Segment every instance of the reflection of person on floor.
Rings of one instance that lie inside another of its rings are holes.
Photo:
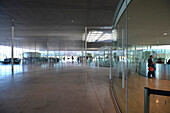
[[[72,64],[74,61],[74,57],[72,55]]]
[[[155,68],[156,70],[155,66],[155,62],[154,64],[152,60],[153,58],[152,54],[148,60],[148,70],[149,70],[148,74],[148,78],[152,78],[150,77],[152,73],[152,77],[155,77]]]

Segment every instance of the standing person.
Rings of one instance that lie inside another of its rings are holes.
[[[155,71],[154,73],[155,67],[155,65],[152,60],[153,59],[153,55],[152,54],[148,60],[148,68],[149,72],[148,73],[148,78],[152,78],[150,77],[151,75],[152,73],[152,77],[155,77]]]
[[[79,56],[77,59],[77,60],[79,64]]]
[[[72,55],[72,62],[74,62],[74,57]]]

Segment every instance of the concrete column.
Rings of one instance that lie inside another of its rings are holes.
[[[13,63],[14,65],[13,60],[14,53],[13,49],[14,43],[13,45],[14,33],[14,19],[12,19],[12,42],[11,51],[11,55],[12,67],[12,76],[13,74],[14,70],[14,66]]]

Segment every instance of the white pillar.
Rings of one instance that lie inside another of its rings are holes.
[[[109,79],[111,80],[112,76],[112,46],[110,49],[110,75]]]
[[[104,49],[104,67],[105,65],[105,47]]]
[[[124,55],[124,29],[122,29],[122,88],[124,88],[125,84],[125,73],[123,72],[125,72],[124,68],[125,70],[123,57]]]
[[[49,43],[47,41],[47,63],[48,61],[48,51],[49,53],[48,48]]]
[[[34,64],[36,61],[35,62],[36,55],[36,41],[35,43],[35,51],[34,60]]]
[[[84,42],[82,40],[82,59],[80,59],[80,63],[81,62],[83,63],[84,51]],[[81,61],[81,60],[82,60],[83,61]]]
[[[12,19],[12,42],[11,51],[11,55],[12,67],[12,75],[14,71],[13,60],[14,53],[13,48],[14,44],[13,46],[14,33],[14,19]]]
[[[22,66],[24,63],[24,55],[23,48],[23,44],[22,46]]]
[[[85,27],[85,61],[87,64],[87,40],[86,42],[87,38],[87,27]]]
[[[126,67],[126,113],[128,113],[128,72],[129,74],[128,67],[128,1],[126,0],[126,55],[127,53],[126,57],[127,56],[126,60],[127,58]]]

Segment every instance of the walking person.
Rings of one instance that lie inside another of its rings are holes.
[[[74,63],[74,57],[72,55],[72,63]]]

